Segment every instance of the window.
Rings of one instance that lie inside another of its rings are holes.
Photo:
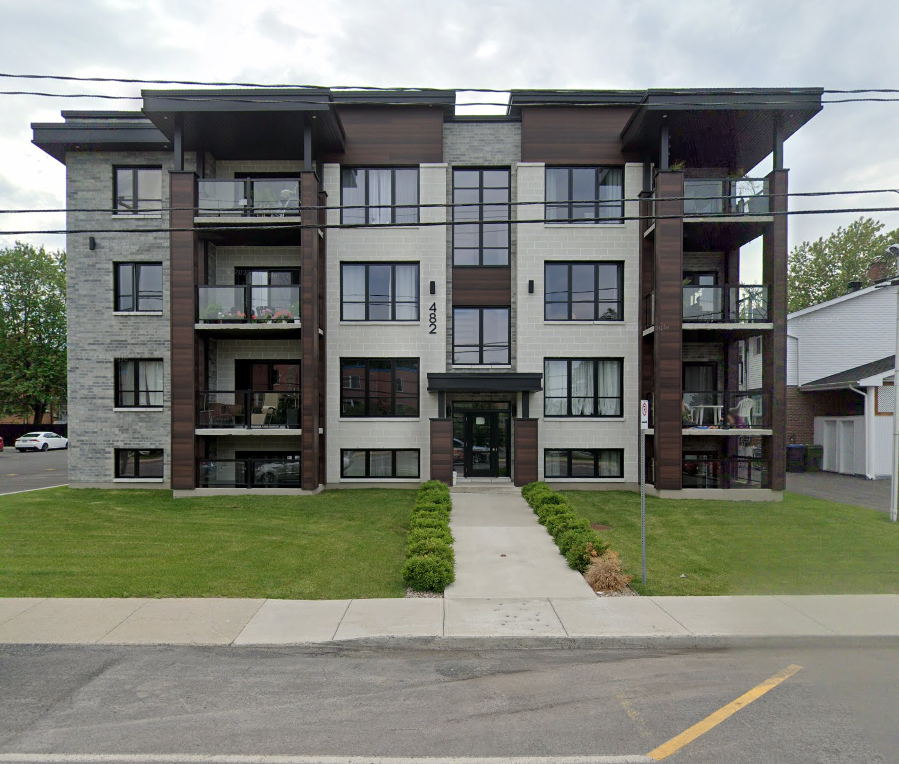
[[[114,287],[115,299],[114,310],[121,312],[145,312],[162,311],[162,263],[115,263],[114,268]]]
[[[545,168],[545,217],[548,222],[589,223],[623,223],[623,169],[607,167],[583,167],[561,168]]]
[[[163,478],[163,449],[142,450],[122,449],[115,449],[115,478]]]
[[[418,207],[419,199],[419,172],[417,168],[343,168],[341,172],[342,210],[341,223],[355,225],[384,225],[404,223],[417,223],[419,219]]]
[[[414,417],[419,415],[419,358],[397,359],[342,358],[341,363],[341,417]]]
[[[355,264],[345,263],[341,265],[342,287],[341,318],[348,321],[419,321],[419,264]]]
[[[606,478],[623,478],[623,449],[548,449],[544,451],[545,465],[545,478],[583,478],[587,479]]]
[[[545,264],[545,320],[598,321],[623,321],[623,262],[594,262],[552,263]]]
[[[341,478],[419,478],[419,450],[350,449],[341,449]]]
[[[509,264],[510,220],[510,169],[455,169],[453,173],[453,266],[504,266]]]
[[[594,417],[619,417],[623,415],[622,391],[623,387],[623,359],[546,359],[544,381],[544,416]]]
[[[464,365],[484,365],[488,364],[505,365],[510,363],[510,325],[508,308],[454,308],[453,313],[453,363]]]
[[[114,208],[115,214],[136,214],[160,212],[162,207],[162,167],[115,167],[114,172]]]
[[[116,391],[115,406],[120,407],[163,407],[163,360],[123,359],[116,361]]]
[[[234,271],[234,285],[265,286],[287,286],[300,284],[300,269],[236,267]]]

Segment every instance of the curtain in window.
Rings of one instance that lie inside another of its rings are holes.
[[[389,224],[391,220],[391,171],[387,169],[368,169],[369,208],[368,219],[368,224]]]
[[[135,381],[135,365],[133,361],[119,361],[119,375],[118,384],[119,398],[117,405],[125,407],[137,405],[134,392],[136,388]]]
[[[365,273],[366,269],[364,265],[344,265],[342,271],[342,297],[343,319],[348,320],[365,320],[365,305],[366,301],[365,282]]]
[[[396,169],[394,173],[395,183],[395,202],[396,206],[395,217],[395,222],[400,223],[418,222],[419,218],[418,209],[418,172],[414,169]]]
[[[418,309],[418,265],[397,265],[395,269],[396,291],[396,320],[417,320],[419,316]]]
[[[342,203],[344,208],[342,214],[342,222],[346,224],[365,224],[365,171],[357,169],[342,169]],[[349,210],[348,207],[355,207]]]
[[[568,365],[566,361],[545,361],[544,388],[544,415],[549,416],[562,416],[567,415],[568,376]]]
[[[594,416],[594,393],[595,389],[594,370],[594,365],[592,361],[582,361],[572,360],[571,365],[571,414],[577,416]]]
[[[623,452],[618,450],[600,450],[598,456],[598,477],[623,477],[622,459]]]
[[[567,451],[559,450],[545,450],[545,478],[558,477],[568,477],[568,472]]]
[[[140,405],[161,407],[163,403],[163,364],[160,360],[153,362],[140,362],[139,367],[139,397]]]
[[[618,416],[622,415],[621,406],[621,362],[617,360],[599,360],[597,364],[597,376],[599,400],[599,415],[604,416]]]
[[[369,452],[369,477],[391,477],[393,469],[392,458],[392,451],[379,451],[373,450]]]
[[[623,170],[619,168],[599,170],[600,175],[599,182],[599,206],[598,215],[599,219],[616,219],[621,217],[622,211],[623,187]]]

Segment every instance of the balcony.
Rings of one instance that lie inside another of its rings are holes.
[[[299,459],[281,459],[261,457],[242,459],[201,459],[197,463],[198,488],[301,488],[301,463]]]
[[[768,469],[763,459],[751,457],[731,457],[726,459],[703,458],[688,458],[683,460],[683,473],[682,482],[683,488],[714,489],[739,489],[744,488],[759,489],[768,487]]]
[[[196,329],[220,332],[237,336],[248,330],[258,331],[298,333],[300,326],[300,285],[264,286],[228,286],[197,286],[197,304],[198,308]]]
[[[721,177],[717,178],[684,178],[684,215],[698,217],[726,217],[770,214],[768,182],[766,178],[742,178]]]
[[[682,427],[690,432],[684,434],[738,434],[745,430],[760,430],[770,428],[769,413],[770,394],[760,391],[726,392],[710,391],[696,392],[684,391],[682,401]]]
[[[283,434],[299,434],[301,397],[300,390],[282,391],[244,391],[198,391],[196,401],[196,428],[204,434],[216,434],[207,431],[232,430],[262,430],[269,434],[278,434],[272,431],[288,431]]]
[[[202,179],[198,181],[198,199],[197,218],[269,218],[300,217],[300,182],[299,178],[259,179],[248,178],[235,180]],[[241,220],[240,224],[246,224],[247,220]]]
[[[683,286],[683,324],[765,324],[769,322],[769,291],[767,286],[755,285],[741,286]]]

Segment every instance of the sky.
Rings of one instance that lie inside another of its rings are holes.
[[[0,0],[0,72],[153,79],[273,82],[330,86],[387,86],[474,89],[550,88],[629,89],[677,87],[750,87],[899,88],[899,4],[893,0],[812,0],[323,0],[257,1],[217,0]],[[790,191],[897,189],[883,194],[790,200],[791,210],[849,207],[899,207],[899,103],[830,104],[785,144],[785,166],[790,169]],[[59,121],[61,109],[138,109],[141,102],[0,95],[0,210],[64,207],[65,167],[32,145],[30,123]],[[0,78],[0,90],[139,95],[140,85],[67,83]],[[789,230],[790,246],[825,236],[863,214],[791,215]],[[1,214],[0,231],[64,228],[64,214]],[[16,238],[55,249],[64,246],[64,236],[0,236],[0,246],[9,246]],[[891,229],[899,227],[899,212],[873,213]],[[765,174],[771,161],[751,173]]]

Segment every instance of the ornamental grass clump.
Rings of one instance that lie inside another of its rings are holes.
[[[625,591],[633,579],[632,575],[622,573],[618,552],[614,551],[607,551],[606,553],[592,560],[584,574],[585,579],[594,591],[607,593]]]
[[[442,592],[454,579],[454,562],[453,537],[449,528],[451,501],[448,487],[440,481],[431,480],[422,485],[410,517],[406,553],[403,575],[405,582],[412,590]]]

